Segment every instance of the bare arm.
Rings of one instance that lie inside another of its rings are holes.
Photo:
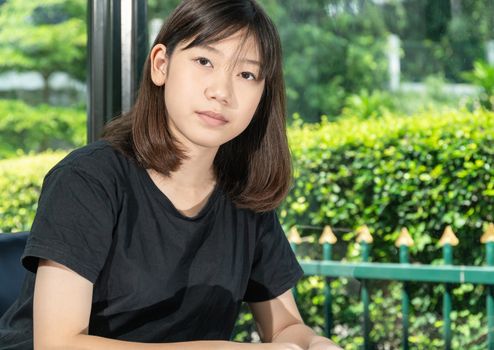
[[[262,349],[267,350],[288,350],[293,348],[287,344],[255,344],[221,341],[200,341],[173,343],[154,344],[130,342],[88,335],[88,327],[91,308],[93,287],[92,283],[73,271],[64,266],[49,260],[40,260],[36,278],[34,295],[33,316],[34,350],[86,350],[128,350],[172,350],[176,349],[187,350],[231,349],[236,350]]]
[[[277,343],[290,343],[295,344],[302,349],[315,350],[321,349],[330,350],[341,350],[341,348],[326,338],[317,335],[310,327],[306,326],[299,312],[291,291],[290,289],[276,298],[264,302],[248,303],[253,314],[260,336],[263,341]]]

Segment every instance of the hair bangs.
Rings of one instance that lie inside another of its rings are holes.
[[[260,58],[260,65],[259,78],[268,80],[275,76],[279,57],[281,56],[281,46],[275,44],[279,42],[278,34],[273,30],[274,25],[267,16],[263,15],[260,10],[250,2],[228,0],[229,4],[227,7],[217,11],[211,10],[204,16],[198,16],[186,24],[186,28],[181,28],[182,36],[180,40],[182,42],[192,40],[184,49],[188,49],[196,46],[213,44],[229,37],[242,31],[243,35],[237,58],[241,55],[243,47],[249,38],[253,39],[256,45]]]

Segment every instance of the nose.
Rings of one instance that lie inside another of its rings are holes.
[[[211,100],[215,100],[223,105],[227,105],[231,102],[232,94],[233,87],[231,78],[225,74],[216,74],[211,80],[205,90],[205,96]]]

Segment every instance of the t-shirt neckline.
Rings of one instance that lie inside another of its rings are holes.
[[[199,220],[210,211],[210,209],[214,204],[220,192],[220,188],[218,183],[216,183],[214,188],[209,197],[206,203],[196,215],[192,216],[188,216],[183,214],[175,207],[171,201],[159,188],[154,182],[144,167],[138,166],[141,177],[144,181],[147,187],[160,202],[174,215],[185,220],[191,221],[195,221]]]

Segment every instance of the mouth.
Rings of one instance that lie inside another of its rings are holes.
[[[224,125],[224,124],[228,123],[228,120],[222,115],[221,114],[210,111],[197,111],[198,116],[203,120],[209,125],[216,126]]]

